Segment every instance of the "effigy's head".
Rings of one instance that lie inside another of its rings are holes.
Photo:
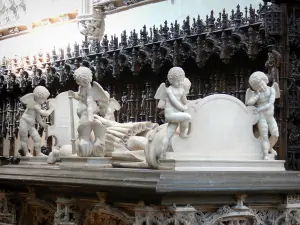
[[[183,86],[182,85],[184,81],[185,75],[185,74],[184,70],[182,68],[178,67],[174,67],[170,69],[168,73],[168,79],[171,85],[177,87]]]
[[[34,99],[36,102],[40,104],[44,104],[45,103],[47,99],[50,95],[49,91],[44,87],[42,86],[37,86],[33,91]]]
[[[191,84],[190,80],[188,78],[184,78],[183,84],[183,88],[186,96],[187,95],[188,95],[190,90]]]
[[[264,92],[266,90],[268,82],[269,82],[267,75],[265,73],[258,71],[253,73],[252,73],[250,77],[249,78],[249,83],[252,89],[256,91]]]
[[[80,86],[81,86],[85,87],[92,82],[92,72],[89,68],[85,67],[79,67],[79,68],[75,70],[74,75],[74,79],[75,77],[76,83]]]

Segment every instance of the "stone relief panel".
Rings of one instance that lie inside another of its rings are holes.
[[[27,7],[26,0],[0,0],[0,27],[17,21],[26,15],[27,9]]]

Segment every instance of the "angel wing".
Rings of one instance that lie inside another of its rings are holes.
[[[93,83],[92,92],[93,98],[95,101],[99,101],[103,103],[107,103],[108,105],[110,98],[110,96],[108,92],[104,90],[100,84],[94,81]]]
[[[119,111],[121,107],[119,103],[115,98],[111,98],[109,104],[109,106],[108,107],[112,109],[114,111]]]
[[[34,99],[34,94],[32,93],[28,93],[30,94],[27,94],[21,97],[20,99],[21,103],[26,105],[28,107],[33,106],[37,104]]]
[[[279,86],[277,82],[274,82],[272,86],[273,89],[274,87],[275,91],[275,98],[280,98],[280,91]]]
[[[245,104],[247,105],[254,105],[250,103],[251,104],[249,104],[249,100],[254,96],[255,92],[253,91],[249,88],[248,88],[246,92],[245,100]]]
[[[161,83],[157,90],[155,95],[154,98],[160,100],[157,107],[163,109],[165,106],[165,101],[167,97],[166,91],[166,87],[165,83]]]

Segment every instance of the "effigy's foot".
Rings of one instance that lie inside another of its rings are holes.
[[[270,160],[268,156],[266,156],[265,155],[264,160]]]

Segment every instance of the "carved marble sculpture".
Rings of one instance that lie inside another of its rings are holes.
[[[158,108],[164,108],[165,118],[168,124],[167,133],[163,139],[162,144],[161,158],[165,158],[165,154],[169,145],[170,140],[179,125],[180,127],[180,137],[187,137],[186,131],[188,127],[191,117],[188,113],[184,112],[187,110],[187,105],[186,92],[183,87],[184,80],[185,78],[185,74],[182,68],[178,67],[172,67],[168,73],[168,80],[171,86],[167,87],[164,82],[159,87],[154,98],[160,100],[158,104]]]
[[[262,140],[262,150],[264,155],[264,159],[267,160],[269,159],[268,154],[270,153],[277,154],[273,148],[277,141],[279,136],[279,133],[277,123],[274,117],[274,105],[275,99],[280,97],[280,91],[277,83],[275,81],[271,87],[267,86],[269,82],[268,78],[266,74],[262,72],[254,72],[249,79],[249,83],[252,89],[248,88],[246,94],[246,105],[256,106],[255,112],[259,115],[258,125],[260,136]],[[271,135],[269,139],[269,130]]]
[[[75,71],[74,76],[76,81],[79,86],[78,92],[69,91],[69,96],[79,101],[77,110],[77,114],[80,119],[78,129],[78,156],[85,156],[85,157],[93,155],[96,156],[103,156],[104,140],[103,140],[106,130],[105,126],[98,121],[99,120],[94,120],[93,115],[99,113],[105,115],[107,111],[109,111],[109,115],[114,112],[114,110],[120,108],[117,101],[113,99],[110,99],[109,93],[102,88],[97,82],[93,82],[93,85],[91,85],[92,79],[92,73],[90,69],[86,67],[80,67]],[[95,139],[93,144],[90,137],[92,132],[93,132]]]
[[[34,142],[34,148],[37,156],[45,156],[41,151],[41,138],[38,132],[35,127],[36,121],[46,129],[47,125],[43,120],[42,117],[48,117],[54,110],[54,108],[51,104],[49,110],[42,110],[41,105],[45,103],[50,94],[46,88],[42,86],[37,86],[32,93],[27,94],[19,99],[21,102],[26,105],[26,109],[22,116],[20,120],[19,129],[19,133],[21,144],[21,148],[24,152],[25,156],[33,156],[29,153],[27,144],[28,136],[29,135],[31,136]]]
[[[112,153],[113,160],[118,160],[118,162],[114,162],[112,166],[120,167],[143,168],[154,168],[156,169],[160,167],[159,159],[162,153],[162,149],[161,145],[165,136],[167,132],[168,125],[167,123],[162,125],[153,124],[152,129],[145,133],[141,136],[133,136],[129,138],[127,147],[127,151],[116,151]],[[183,87],[185,95],[188,94],[191,86],[191,82],[188,78],[184,78]],[[164,108],[165,104],[165,100],[161,99],[159,102],[159,107]],[[180,133],[180,127],[177,126],[176,132],[172,135],[177,137]],[[196,100],[188,101],[188,103],[194,102],[196,103],[202,100],[198,99]],[[130,142],[133,143],[130,147]],[[169,146],[171,151],[173,149]]]

